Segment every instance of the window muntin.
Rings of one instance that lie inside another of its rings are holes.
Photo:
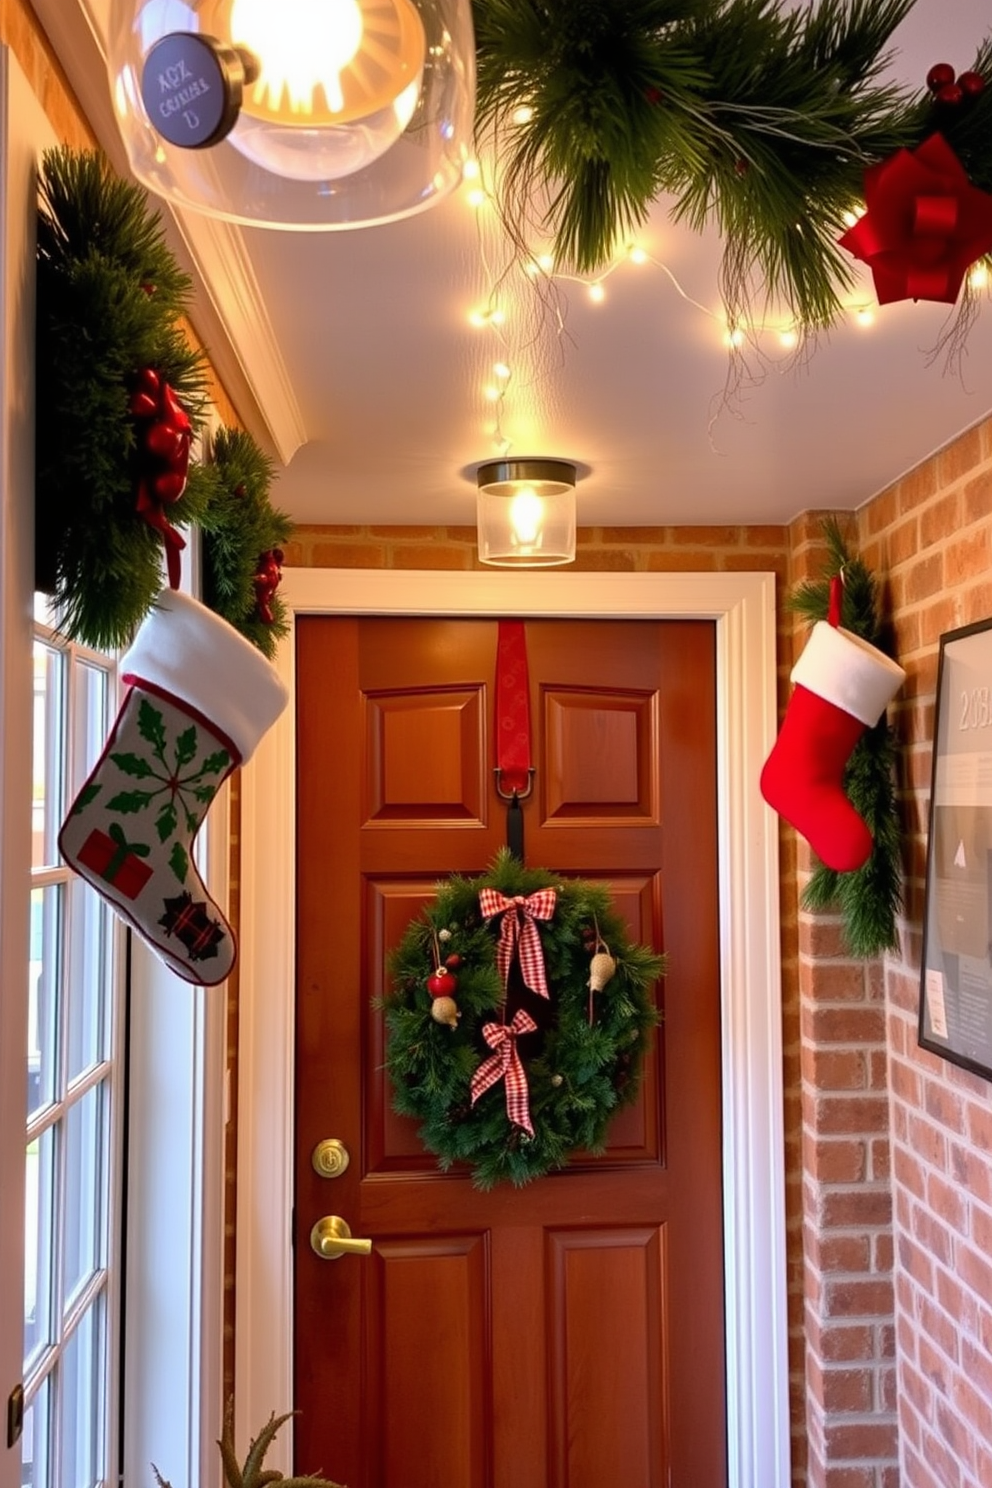
[[[111,1423],[116,1394],[116,1334],[119,1225],[119,1110],[121,1102],[120,1006],[122,978],[122,931],[104,901],[59,860],[56,837],[65,810],[99,756],[109,727],[114,680],[111,660],[64,642],[47,624],[43,609],[37,616],[34,658],[31,929],[29,982],[24,1344],[25,1423],[22,1438],[22,1488],[101,1488],[116,1477],[116,1448]]]

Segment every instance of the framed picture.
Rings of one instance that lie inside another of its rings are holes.
[[[919,1027],[919,1045],[992,1080],[992,619],[944,634],[940,642],[928,840]]]

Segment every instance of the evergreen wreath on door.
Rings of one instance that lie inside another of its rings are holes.
[[[485,1190],[504,1180],[519,1186],[564,1165],[576,1151],[603,1152],[611,1117],[638,1094],[644,1057],[659,1019],[653,986],[665,969],[665,957],[631,941],[605,886],[525,867],[504,849],[487,872],[475,879],[454,875],[438,885],[435,898],[409,926],[389,961],[393,987],[381,1001],[387,1035],[386,1061],[396,1112],[420,1120],[420,1138],[445,1172],[458,1162],[470,1165],[475,1186]]]

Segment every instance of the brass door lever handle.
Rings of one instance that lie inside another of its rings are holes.
[[[349,1254],[366,1255],[370,1253],[372,1248],[372,1239],[352,1237],[350,1228],[344,1219],[333,1215],[323,1217],[316,1222],[310,1231],[310,1244],[314,1252],[323,1259],[333,1260]]]

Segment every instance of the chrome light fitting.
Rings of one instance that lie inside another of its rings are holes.
[[[422,212],[457,185],[472,147],[475,59],[470,0],[111,0],[108,59],[115,112],[133,172],[151,191],[180,206],[248,225],[304,230],[348,229]]]
[[[489,565],[515,568],[555,566],[575,561],[576,515],[575,489],[577,470],[575,463],[558,458],[506,458],[485,462],[478,467],[477,521],[479,560]]]

